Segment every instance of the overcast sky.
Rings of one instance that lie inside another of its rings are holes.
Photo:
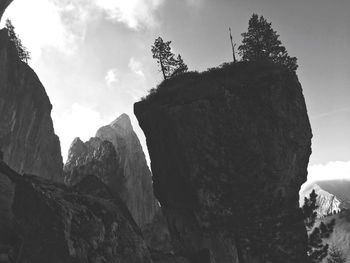
[[[350,0],[345,0],[194,0],[14,0],[5,14],[5,18],[10,17],[25,46],[33,53],[31,64],[44,85],[53,105],[52,115],[56,132],[61,139],[62,155],[66,158],[70,143],[77,136],[84,140],[90,139],[100,126],[107,124],[124,112],[131,116],[134,127],[145,147],[143,135],[132,112],[134,102],[138,101],[151,88],[161,81],[161,75],[149,49],[156,37],[162,36],[164,40],[172,40],[172,47],[176,53],[180,53],[191,70],[203,70],[231,60],[231,49],[228,33],[228,27],[232,28],[234,41],[240,44],[241,38],[240,34],[247,30],[248,21],[253,12],[265,17],[279,34],[290,55],[298,58],[299,68],[297,72],[303,88],[314,136],[310,164],[310,177],[331,178],[339,176],[350,177],[350,50]]]

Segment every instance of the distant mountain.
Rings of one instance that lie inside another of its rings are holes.
[[[318,184],[314,184],[312,188],[309,189],[309,191],[305,192],[306,196],[308,197],[312,190],[316,190],[315,191],[317,195],[317,202],[318,208],[316,211],[318,215],[318,217],[323,217],[331,214],[340,212],[341,208],[340,208],[342,201],[337,198],[338,197],[328,192],[321,188]]]
[[[348,180],[330,180],[326,181],[320,181],[316,183],[324,190],[336,196],[341,202],[340,208],[349,209],[350,209],[350,181]]]

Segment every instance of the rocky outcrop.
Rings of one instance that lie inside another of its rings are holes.
[[[2,17],[2,16],[4,13],[6,9],[13,0],[0,0],[0,22]]]
[[[149,252],[143,240],[141,233],[124,204],[118,197],[109,192],[108,188],[95,176],[87,176],[72,189],[60,184],[32,175],[19,175],[2,162],[0,162],[0,171],[11,179],[16,186],[15,191],[15,196],[12,209],[15,217],[20,238],[15,248],[16,262],[55,262],[59,263],[70,262],[88,262],[143,263],[152,262]]]
[[[61,181],[61,176],[63,164],[60,149],[60,145],[58,137],[54,134],[53,124],[50,115],[52,106],[43,86],[34,71],[26,64],[20,61],[14,44],[9,40],[7,30],[3,29],[0,32],[0,149],[4,154],[4,160],[16,171],[22,173],[31,173],[38,174],[43,177],[57,181]],[[8,241],[13,231],[11,227],[11,203],[13,198],[14,190],[12,183],[4,176],[0,174],[0,244]]]
[[[98,130],[95,137],[111,142],[115,148],[119,158],[119,173],[123,175],[123,184],[125,188],[121,195],[134,218],[137,223],[141,228],[152,221],[159,207],[153,193],[152,177],[149,169],[139,140],[136,134],[133,130],[129,116],[123,114],[109,125],[103,127]]]
[[[125,113],[109,125],[103,127],[98,130],[95,137],[84,143],[78,138],[74,140],[70,148],[67,162],[64,167],[66,184],[73,185],[78,182],[85,176],[89,174],[94,174],[98,177],[112,189],[118,193],[129,209],[134,219],[141,228],[152,222],[159,208],[153,193],[152,178],[141,145],[137,136],[133,130],[129,117]]]
[[[59,138],[55,135],[51,115],[52,106],[44,88],[34,71],[25,63],[20,60],[13,44],[8,38],[6,29],[0,31],[0,145],[1,149],[4,153],[4,160],[14,169],[21,173],[29,173],[38,174],[43,177],[57,181],[62,181],[62,169],[63,165],[61,156]]]
[[[201,73],[188,73],[165,81],[144,100],[134,105],[134,112],[146,136],[151,162],[155,194],[161,205],[168,222],[171,235],[176,252],[189,258],[194,262],[238,262],[237,257],[246,262],[276,262],[283,263],[306,262],[306,232],[298,205],[298,192],[302,183],[306,181],[309,156],[311,152],[311,131],[301,87],[296,75],[285,68],[269,63],[246,63],[242,62]]]

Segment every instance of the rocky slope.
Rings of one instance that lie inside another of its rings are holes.
[[[53,183],[52,181],[32,175],[20,175],[11,169],[4,163],[0,161],[0,171],[8,177],[16,185],[14,202],[12,208],[17,225],[16,229],[20,237],[12,253],[8,253],[7,257],[13,256],[13,262],[52,262],[56,263],[77,262],[143,263],[152,262],[150,255],[140,231],[122,201],[116,196],[109,192],[108,188],[95,176],[87,176],[71,190],[62,184]]]
[[[134,112],[146,136],[151,162],[155,193],[167,218],[171,235],[176,252],[190,258],[192,262],[238,262],[237,257],[244,258],[246,262],[274,262],[285,263],[306,262],[306,232],[298,206],[298,192],[302,183],[306,181],[309,156],[311,152],[311,130],[301,86],[295,74],[281,67],[268,63],[239,63],[203,73],[188,73],[163,82],[158,89],[144,100],[134,105]]]
[[[50,114],[52,106],[43,86],[34,71],[26,64],[20,61],[16,50],[13,43],[8,40],[7,30],[3,29],[0,32],[0,149],[4,154],[4,160],[16,171],[22,173],[31,173],[38,174],[43,177],[57,181],[61,181],[62,167],[63,167],[59,141],[58,137],[55,135]],[[10,208],[14,192],[13,184],[4,176],[0,174],[0,244],[8,240],[8,236],[13,232],[11,228],[11,210]]]

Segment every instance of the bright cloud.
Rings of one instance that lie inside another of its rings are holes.
[[[129,60],[129,64],[128,65],[131,71],[136,74],[142,77],[144,76],[144,72],[142,70],[142,63],[134,58],[133,57]]]
[[[347,162],[335,161],[322,165],[324,164],[311,165],[308,169],[308,182],[312,182],[325,180],[342,179],[349,179],[350,181],[350,161]]]
[[[70,36],[65,29],[57,8],[53,3],[47,0],[37,0],[33,1],[23,0],[16,0],[10,5],[5,13],[4,21],[7,17],[12,20],[17,32],[25,45],[32,54],[33,59],[37,59],[40,54],[42,46],[52,46],[62,50],[66,49]]]
[[[90,107],[85,106],[76,103],[71,106],[72,107],[68,110],[59,115],[54,113],[52,115],[53,120],[55,128],[55,133],[59,136],[61,143],[61,149],[64,161],[67,159],[68,151],[71,143],[75,137],[80,137],[81,140],[86,141],[93,137],[98,129],[112,121],[112,119],[103,118],[99,112]]]
[[[119,81],[119,80],[117,76],[118,76],[118,70],[114,68],[115,69],[112,69],[108,70],[106,74],[105,79],[106,82],[108,87],[111,88],[113,84],[118,83]]]
[[[108,18],[114,21],[121,22],[125,24],[129,27],[133,29],[138,29],[142,26],[151,27],[156,25],[156,21],[154,17],[154,12],[163,2],[163,0],[101,0],[94,0],[97,6],[106,12]]]
[[[305,195],[308,195],[312,188],[313,183],[318,181],[322,181],[338,179],[343,179],[350,180],[350,161],[347,162],[335,161],[334,162],[330,162],[326,164],[322,164],[312,165],[308,167],[308,176],[307,180],[301,187],[299,192],[300,200],[299,199],[300,206],[303,204]]]

